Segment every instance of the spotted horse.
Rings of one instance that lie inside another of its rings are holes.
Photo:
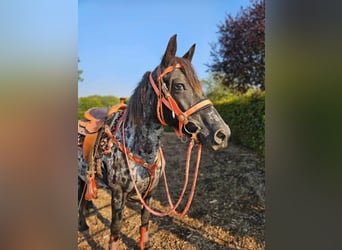
[[[133,198],[142,204],[139,249],[149,249],[149,218],[151,213],[157,216],[177,215],[182,216],[188,211],[194,192],[200,159],[202,145],[218,150],[227,147],[231,130],[205,95],[191,63],[195,49],[195,44],[181,57],[176,56],[177,43],[175,35],[170,38],[165,52],[160,63],[153,71],[145,73],[135,89],[127,105],[122,98],[120,103],[110,108],[92,108],[85,113],[85,119],[78,123],[78,158],[79,172],[78,176],[79,224],[79,231],[84,231],[88,229],[85,214],[85,205],[97,196],[97,184],[100,179],[111,191],[111,197],[112,219],[111,218],[109,250],[119,249],[120,230],[122,226],[125,201]],[[194,145],[198,147],[196,167],[189,196],[185,208],[180,212],[176,211],[182,199],[188,182],[188,174],[186,176],[182,193],[175,204],[169,195],[166,177],[164,173],[165,163],[160,140],[163,134],[165,125],[173,128],[177,136],[188,139],[189,143],[186,168],[187,174],[189,170],[190,153]],[[166,211],[156,211],[150,207],[151,198],[155,191],[162,175],[170,208]]]

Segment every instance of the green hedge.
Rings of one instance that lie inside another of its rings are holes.
[[[92,95],[94,96],[80,97],[78,100],[78,119],[80,120],[84,118],[84,112],[91,108],[96,107],[110,107],[120,102],[120,98],[113,96],[106,96]]]
[[[214,105],[225,121],[230,126],[231,132],[231,139],[234,143],[241,144],[256,151],[261,154],[264,154],[265,146],[265,91],[252,91],[254,92],[249,92],[243,95],[236,95],[227,99],[214,102]]]

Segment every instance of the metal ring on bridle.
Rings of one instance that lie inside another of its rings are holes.
[[[199,132],[200,128],[197,126],[196,125],[197,128],[195,132],[192,132],[188,131],[188,130],[185,125],[183,127],[186,133],[187,132],[189,135],[196,134]]]

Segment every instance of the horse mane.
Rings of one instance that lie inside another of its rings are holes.
[[[156,106],[156,96],[153,91],[151,95],[151,91],[147,91],[152,88],[148,88],[149,82],[149,77],[150,71],[148,71],[143,75],[142,79],[137,86],[134,91],[131,97],[130,98],[127,109],[128,113],[128,122],[132,125],[141,125],[143,121],[144,117],[144,113],[146,113],[146,111],[144,111],[144,107],[148,106],[152,107],[151,108]],[[156,112],[154,108],[152,112]]]
[[[155,108],[157,104],[157,97],[154,91],[151,87],[149,89],[149,77],[150,71],[147,71],[143,76],[137,87],[135,89],[132,96],[130,98],[127,109],[128,113],[128,122],[132,125],[141,125],[145,116],[143,115],[151,111],[149,119],[157,119],[155,112],[157,112]],[[179,62],[182,66],[180,69],[185,76],[188,80],[190,85],[193,89],[196,94],[201,95],[203,94],[203,92],[200,81],[199,81],[195,71],[194,70],[191,63],[188,59],[177,57],[173,57],[169,64],[170,65],[175,65]],[[150,107],[150,110],[144,109],[144,107]]]

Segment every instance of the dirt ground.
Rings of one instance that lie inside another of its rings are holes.
[[[152,249],[184,249],[188,250],[199,249],[241,249],[256,250],[265,249],[265,175],[264,158],[259,157],[249,150],[231,143],[227,149],[215,152],[209,149],[203,149],[202,154],[195,195],[189,211],[184,217],[180,218],[169,216],[162,218],[151,215],[150,224],[150,244]],[[111,219],[110,198],[109,191],[105,189],[100,189],[98,197],[94,202],[95,208],[89,211],[87,222],[90,228],[88,232],[82,233],[78,232],[78,249],[108,249],[108,244],[110,233],[109,227]],[[166,161],[166,172],[170,190],[173,200],[177,199],[183,186],[185,159],[187,144],[182,142],[172,133],[165,133],[162,139],[163,143],[163,149]],[[121,249],[138,249],[140,220],[140,205],[132,202],[127,202],[124,212],[124,220],[120,242]],[[161,178],[157,193],[153,196],[152,207],[164,211],[168,208],[163,181]],[[192,164],[194,162],[197,149],[194,148]]]

